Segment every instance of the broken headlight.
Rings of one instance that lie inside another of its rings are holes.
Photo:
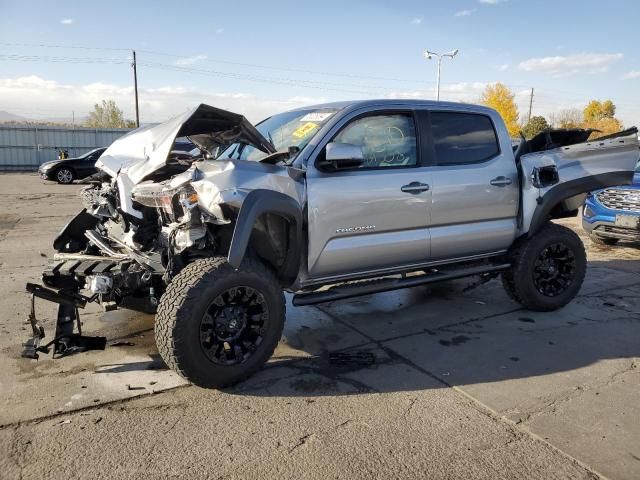
[[[189,185],[172,189],[164,187],[159,189],[157,184],[152,185],[139,185],[132,193],[132,199],[136,202],[146,206],[160,209],[170,216],[174,221],[178,220],[197,205],[198,200],[198,196],[194,189]]]

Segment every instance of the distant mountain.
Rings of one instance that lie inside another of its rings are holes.
[[[37,124],[54,126],[59,125],[72,126],[72,117],[48,117],[35,119],[17,115],[7,111],[0,110],[0,123],[7,123],[15,125],[24,124]],[[86,117],[77,117],[75,120],[76,127],[80,127],[86,122]]]
[[[2,110],[0,110],[0,122],[14,121],[18,122],[23,121],[28,121],[30,120],[25,117],[23,117],[19,115],[13,114],[9,112]]]

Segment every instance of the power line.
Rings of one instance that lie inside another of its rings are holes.
[[[424,85],[426,83],[432,84],[434,82],[425,82],[424,80],[374,76],[354,74],[343,72],[331,72],[298,68],[249,63],[206,58],[197,61],[207,63],[218,63],[239,66],[266,69],[327,76],[343,77],[360,79],[373,80],[391,81]],[[190,55],[180,55],[147,50],[137,50],[140,52],[153,55],[170,57],[180,59],[187,59]]]
[[[64,57],[50,56],[30,55],[8,54],[0,54],[0,60],[14,61],[35,62],[60,63],[91,64],[89,63],[106,64],[126,64],[131,62],[127,59],[92,57]]]
[[[373,86],[327,82],[279,77],[267,77],[259,75],[247,74],[189,67],[159,63],[145,62],[140,62],[137,64],[148,67],[179,72],[238,79],[258,82],[318,89],[362,94],[368,94],[377,93],[381,90],[394,90],[394,88],[381,86]],[[360,87],[374,89],[378,91],[368,90],[359,90],[339,88],[334,87]]]
[[[331,72],[291,67],[286,67],[233,61],[218,59],[211,59],[207,58],[198,61],[210,63],[218,63],[239,66],[293,72],[329,76],[390,81],[418,84],[422,85],[434,82],[424,82],[424,80],[375,76],[354,74],[343,72]],[[22,47],[52,48],[115,51],[129,51],[132,49],[123,48],[91,47],[72,45],[41,44],[23,43],[0,42],[0,45],[9,46]],[[189,58],[190,55],[161,52],[143,49],[138,49],[137,52],[146,53],[151,55],[162,56],[180,59]]]
[[[129,51],[132,49],[124,48],[93,47],[82,46],[68,45],[44,44],[20,43],[0,42],[0,45],[6,46],[21,47],[53,48],[72,49],[94,50],[115,51]]]

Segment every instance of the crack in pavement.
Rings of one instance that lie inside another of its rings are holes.
[[[585,393],[594,390],[606,388],[616,382],[619,377],[636,370],[638,365],[635,359],[632,359],[629,366],[610,375],[604,380],[591,383],[587,383],[577,386],[572,390],[562,395],[547,398],[542,401],[546,402],[543,406],[533,411],[527,413],[525,417],[517,420],[515,424],[529,424],[538,417],[545,414],[555,414],[558,408],[580,397]],[[504,416],[516,412],[513,408],[504,412]]]
[[[156,391],[148,391],[126,398],[121,398],[85,406],[70,410],[36,417],[26,420],[21,420],[0,425],[0,432],[11,428],[19,428],[23,426],[27,426],[49,420],[80,413],[121,404],[153,395],[155,396],[172,392],[177,389],[194,386],[191,384],[183,384]]]
[[[303,446],[316,434],[312,433],[300,437],[298,442],[288,449],[288,452],[291,453],[297,449]]]
[[[520,424],[513,421],[496,411],[459,387],[451,384],[444,380],[434,373],[418,365],[414,362],[389,348],[359,329],[347,323],[318,305],[312,306],[324,313],[337,323],[353,330],[364,337],[384,351],[391,358],[399,359],[408,365],[431,378],[437,382],[454,390],[469,400],[473,406],[479,413],[505,425],[512,434],[511,428],[523,435],[528,435],[535,440],[539,441],[580,467],[584,469],[586,473],[596,479],[606,478],[590,466],[579,460],[568,453],[552,444],[548,441],[525,428]],[[473,319],[476,321],[490,318],[497,315],[493,314],[480,319]],[[471,323],[469,321],[455,323]],[[513,311],[523,310],[517,309]]]

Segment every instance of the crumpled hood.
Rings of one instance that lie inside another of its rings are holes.
[[[176,138],[186,136],[201,149],[211,153],[234,143],[239,142],[251,145],[266,153],[274,153],[276,150],[269,140],[263,137],[244,116],[203,104],[193,109],[158,125],[139,128],[120,138],[111,144],[96,163],[96,167],[115,178],[120,171],[125,172],[132,184],[137,184],[149,175],[165,165]]]

